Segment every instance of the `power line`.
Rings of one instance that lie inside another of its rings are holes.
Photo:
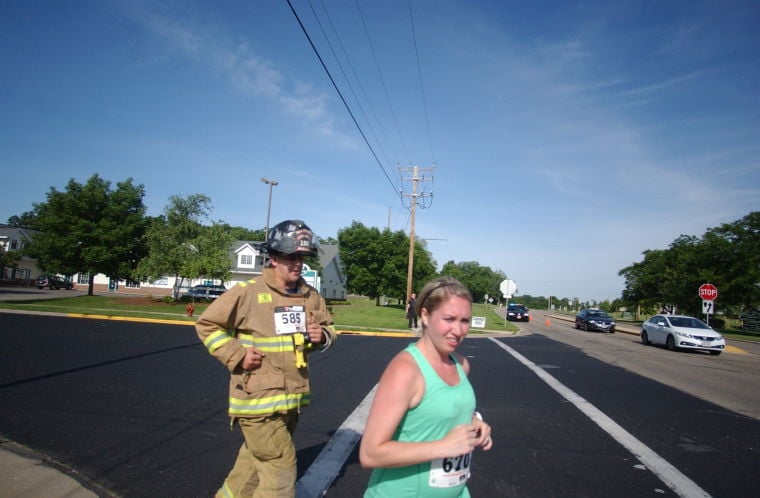
[[[308,41],[335,90],[338,94],[343,104],[355,125],[384,175],[396,194],[400,195],[390,177],[383,166],[350,108],[347,102],[326,65],[318,50],[314,44],[303,23],[297,13],[290,0],[286,0],[292,12]]]
[[[355,1],[370,49],[378,74],[394,123],[406,157],[407,162],[410,162],[410,156],[399,125],[393,105],[392,105],[388,90],[374,49],[366,22],[358,0]]]
[[[414,43],[420,87],[427,133],[433,165],[436,165],[435,155],[433,151],[432,139],[430,131],[430,127],[427,107],[422,75],[419,52],[413,14],[411,4],[411,0],[408,0],[410,18]]]
[[[364,119],[387,164],[389,161],[382,144],[375,133],[373,126],[361,102],[354,89],[350,79],[346,73],[329,37],[325,31],[324,27],[312,5],[311,0],[307,0],[316,21],[341,72],[352,95]],[[391,152],[398,162],[397,157],[390,144],[380,121],[375,112],[371,102],[366,93],[349,55],[348,54],[343,44],[340,36],[322,0],[320,0],[320,4],[334,36],[350,68],[357,85],[362,94],[371,114],[387,144],[391,148]]]

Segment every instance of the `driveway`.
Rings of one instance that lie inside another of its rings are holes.
[[[62,297],[67,297],[79,295],[85,295],[87,291],[79,291],[74,289],[70,290],[62,290],[39,289],[35,287],[0,286],[0,301],[18,301],[40,299],[48,299]]]

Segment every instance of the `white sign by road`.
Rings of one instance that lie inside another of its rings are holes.
[[[500,286],[500,290],[504,296],[508,299],[510,299],[517,289],[517,285],[514,281],[509,279],[506,279],[501,282]]]
[[[486,323],[486,319],[485,317],[481,317],[473,316],[471,320],[471,327],[476,328],[485,328]]]
[[[707,315],[714,314],[715,310],[714,303],[712,300],[703,300],[702,303],[702,307],[703,313]]]

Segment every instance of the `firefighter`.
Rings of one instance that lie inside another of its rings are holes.
[[[288,220],[277,224],[269,231],[264,247],[269,259],[261,276],[237,285],[220,296],[205,310],[196,323],[196,331],[208,351],[230,371],[229,412],[232,426],[239,424],[244,440],[236,461],[216,497],[294,497],[297,472],[295,447],[292,438],[302,406],[309,405],[308,355],[311,351],[328,349],[337,337],[331,326],[333,322],[322,296],[301,277],[304,257],[318,254],[318,244],[315,234],[302,220]]]

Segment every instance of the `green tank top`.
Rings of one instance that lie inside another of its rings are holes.
[[[412,355],[421,371],[425,382],[425,392],[421,401],[415,408],[408,410],[402,419],[393,437],[396,441],[427,441],[440,440],[455,426],[471,422],[476,403],[474,391],[460,363],[453,357],[459,376],[459,384],[450,387],[437,374],[414,343],[404,349]],[[466,479],[469,475],[469,466],[471,455],[453,456],[449,459],[396,468],[379,468],[373,470],[364,498],[466,498],[470,497],[466,484]],[[458,477],[444,470],[459,471]],[[435,486],[431,485],[431,475],[435,482]]]

